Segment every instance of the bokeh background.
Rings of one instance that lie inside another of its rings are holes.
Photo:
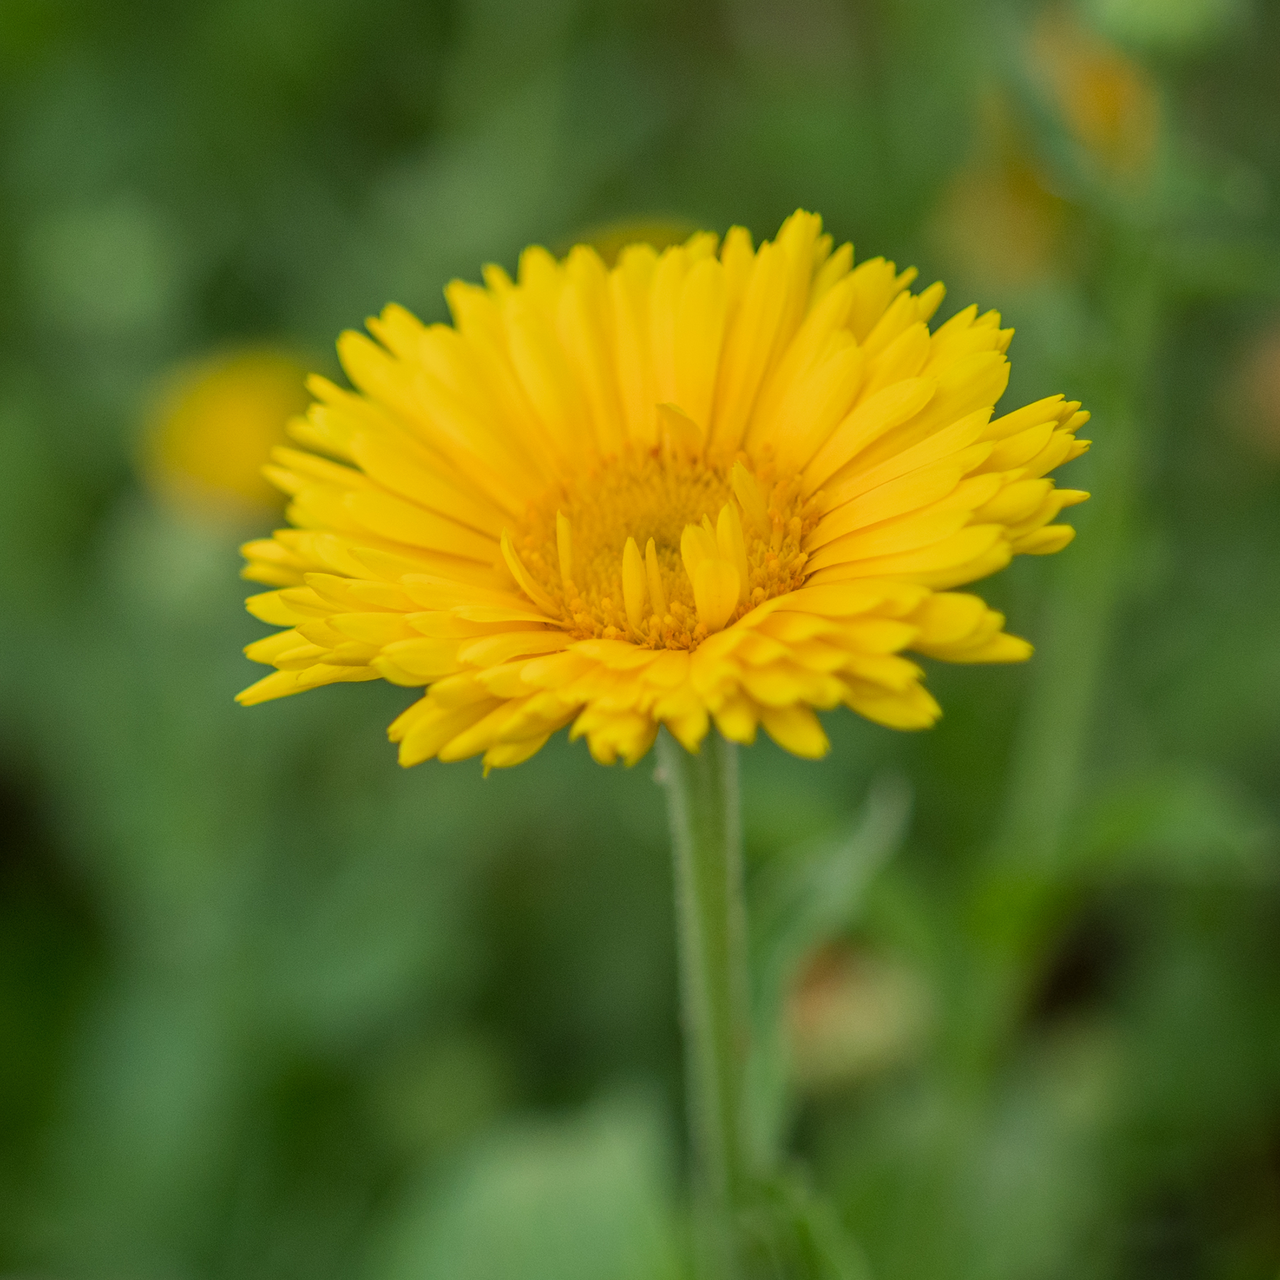
[[[837,713],[828,760],[802,764],[763,742],[744,754],[745,822],[763,1018],[782,1027],[763,1119],[781,1132],[830,1228],[850,1233],[844,1264],[779,1262],[779,1273],[905,1280],[1275,1279],[1280,1255],[1280,9],[1270,0],[1087,0],[1065,5],[930,0],[2,0],[0,36],[0,1275],[48,1280],[671,1280],[688,1269],[668,849],[652,763],[606,771],[561,738],[520,769],[482,779],[477,763],[398,770],[383,729],[409,695],[382,685],[338,686],[247,712],[230,701],[257,673],[239,653],[262,629],[242,612],[236,545],[281,520],[256,466],[300,398],[304,367],[337,376],[333,338],[391,300],[443,319],[442,284],[523,247],[743,225],[765,237],[799,204],[822,212],[835,236],[949,282],[944,316],[976,299],[1017,327],[1009,404],[1064,390],[1092,407],[1095,448],[1066,478],[1095,492],[1067,554],[1013,565],[988,590],[1040,651],[1026,669],[935,669],[946,718],[929,734],[901,736]]]

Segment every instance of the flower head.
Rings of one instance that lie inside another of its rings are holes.
[[[744,229],[695,236],[660,253],[644,244],[627,247],[612,270],[581,245],[560,262],[538,247],[522,254],[517,282],[490,266],[484,288],[454,281],[446,291],[455,324],[426,326],[395,305],[338,344],[355,392],[313,378],[316,405],[290,428],[303,450],[279,449],[270,476],[291,495],[292,528],[248,545],[246,576],[276,588],[247,602],[257,618],[287,628],[249,647],[248,656],[278,668],[239,696],[251,704],[327,683],[380,678],[427,690],[390,728],[403,764],[483,754],[486,767],[518,764],[567,724],[601,762],[640,759],[662,723],[692,751],[714,723],[727,739],[749,743],[760,725],[787,750],[818,757],[828,744],[814,711],[845,705],[888,727],[925,728],[941,713],[906,650],[956,662],[1017,662],[1031,652],[978,597],[950,590],[1005,566],[1013,554],[1058,551],[1074,531],[1052,521],[1085,493],[1056,489],[1045,474],[1088,447],[1073,434],[1088,416],[1058,395],[992,419],[1007,380],[1010,332],[972,306],[930,333],[942,286],[911,293],[913,273],[876,258],[855,267],[850,245],[834,251],[818,217],[800,211],[756,251]]]

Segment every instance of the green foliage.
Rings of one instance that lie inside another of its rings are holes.
[[[844,935],[860,923],[861,908],[868,884],[902,839],[909,812],[909,789],[902,779],[890,775],[877,780],[851,828],[797,849],[781,850],[759,868],[750,891],[751,916],[749,926],[752,991],[752,1045],[747,1070],[747,1121],[758,1167],[768,1172],[778,1160],[791,1117],[791,1075],[786,1019],[788,998],[802,975],[803,967],[819,948]]]
[[[455,1276],[462,1280],[504,1280],[516,1274],[535,1280],[675,1280],[679,1273],[662,1118],[651,1108],[616,1101],[597,1105],[570,1121],[520,1125],[498,1132],[477,1146],[444,1183],[437,1179],[412,1190],[375,1245],[369,1280],[412,1280],[420,1276]]]
[[[797,204],[820,209],[834,235],[948,279],[952,306],[996,305],[1017,329],[1011,402],[1064,390],[1092,408],[1094,448],[1063,480],[1095,491],[1062,558],[1018,564],[983,588],[1039,648],[1028,669],[932,669],[946,719],[928,735],[904,736],[833,714],[831,757],[809,765],[760,744],[741,755],[757,988],[752,1128],[766,1182],[748,1216],[760,1275],[824,1280],[1273,1280],[1280,1265],[1280,806],[1280,211],[1280,12],[1262,0],[1079,0],[1077,18],[1130,56],[1128,90],[1158,109],[1112,156],[1075,132],[1029,50],[1050,9],[1031,0],[735,0],[687,5],[633,0],[317,0],[6,0],[0,17],[0,870],[0,1274],[128,1280],[676,1280],[688,1271],[669,849],[652,766],[606,771],[561,739],[516,771],[483,779],[473,764],[397,770],[383,730],[407,696],[383,685],[340,686],[245,713],[230,698],[255,675],[238,651],[262,630],[242,613],[235,546],[277,517],[216,518],[170,506],[144,490],[135,466],[152,393],[176,362],[244,342],[284,343],[334,375],[333,337],[391,298],[439,320],[445,280],[624,219],[663,216],[768,235]]]

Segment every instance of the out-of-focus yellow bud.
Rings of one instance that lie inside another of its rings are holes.
[[[632,244],[645,243],[659,250],[684,242],[698,229],[694,223],[681,218],[656,216],[621,220],[586,230],[575,242],[590,244],[600,255],[606,265],[612,267],[622,249]]]
[[[1029,163],[1012,158],[980,161],[961,170],[948,185],[930,225],[931,237],[944,257],[969,279],[991,286],[1024,286],[1038,283],[1056,274],[1061,264],[1063,235],[1067,219],[1067,203],[1046,189]]]
[[[1154,160],[1160,127],[1160,103],[1154,80],[1140,64],[1060,10],[1049,10],[1035,26],[1030,44],[1031,67],[1038,80],[1046,85],[1065,128],[1103,170],[1112,176],[1132,179],[1144,176]]]
[[[286,443],[285,423],[308,407],[310,398],[303,384],[307,369],[293,356],[275,349],[257,348],[219,354],[175,370],[159,394],[143,444],[141,468],[146,483],[169,502],[201,515],[232,516],[251,510],[279,509],[284,498],[261,474],[273,447]]]
[[[928,235],[944,261],[980,287],[1030,287],[1062,274],[1067,262],[1071,206],[1051,191],[1033,162],[1033,151],[1006,96],[992,91],[981,99],[975,154],[950,180],[928,225]]]

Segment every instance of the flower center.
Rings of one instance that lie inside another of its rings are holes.
[[[752,465],[743,457],[716,458],[668,447],[627,448],[542,496],[503,547],[523,587],[543,608],[566,621],[576,638],[622,638],[646,648],[692,649],[710,633],[722,629],[764,600],[795,589],[803,580],[805,559],[800,543],[816,522],[812,502],[800,500],[798,477],[780,477],[770,462]]]

